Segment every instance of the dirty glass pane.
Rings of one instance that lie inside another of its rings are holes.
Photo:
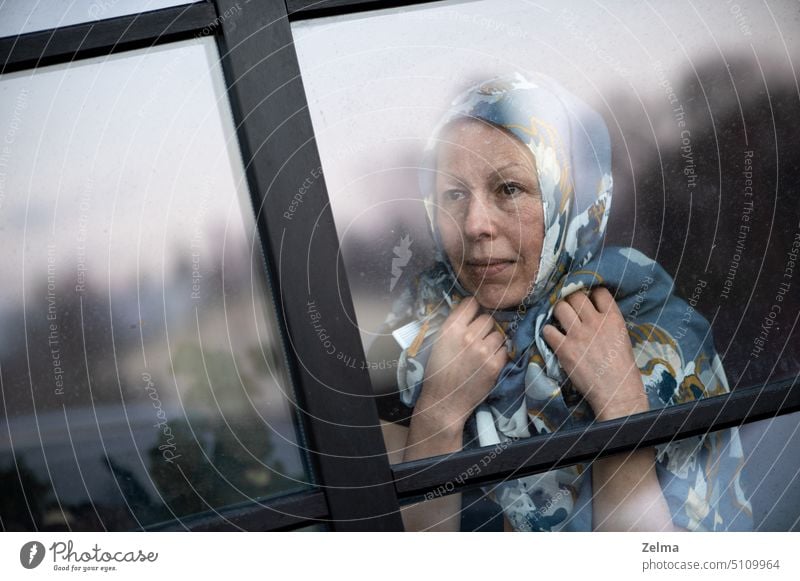
[[[0,375],[3,384],[0,404],[0,514],[5,530],[126,530],[309,487],[293,420],[291,392],[231,116],[214,41],[206,39],[0,77],[2,149],[0,153],[0,245],[6,281],[0,299]]]
[[[649,405],[670,405],[795,376],[800,371],[798,269],[800,254],[800,211],[796,202],[800,163],[796,122],[800,114],[794,65],[800,56],[796,3],[724,2],[701,6],[691,2],[633,4],[621,1],[571,3],[479,0],[472,2],[453,1],[297,22],[293,26],[303,79],[365,350],[381,418],[393,424],[385,427],[392,461],[410,459],[403,448],[410,409],[398,396],[398,366],[409,384],[423,376],[420,366],[404,366],[404,356],[425,350],[427,333],[417,326],[403,339],[391,334],[422,317],[396,307],[419,280],[434,265],[436,248],[423,204],[427,175],[447,173],[425,156],[426,145],[445,116],[461,108],[451,102],[470,87],[481,87],[485,95],[498,95],[509,86],[486,82],[497,77],[548,78],[561,87],[571,110],[574,96],[600,117],[608,133],[613,194],[603,247],[632,247],[659,264],[673,282],[678,308],[665,308],[658,324],[672,329],[673,344],[648,330],[647,342],[665,344],[660,363],[652,351],[636,361],[658,389],[648,391]],[[537,384],[526,377],[528,426],[513,436],[550,431],[529,398],[544,397]],[[556,128],[538,113],[516,125],[502,125],[513,136]],[[692,333],[712,345],[702,356],[684,357]],[[783,485],[797,488],[797,454],[781,476]],[[492,162],[491,153],[459,139],[449,141]],[[574,385],[558,384],[568,408],[576,407]],[[464,445],[478,445],[477,427],[466,424]],[[655,376],[668,367],[677,390]],[[766,470],[775,456],[764,465],[750,457],[749,469]],[[570,140],[592,128],[574,123]],[[639,293],[643,304],[655,291],[643,284]],[[547,166],[545,155],[535,161]]]
[[[800,504],[800,487],[796,484],[800,475],[800,465],[795,451],[800,442],[800,431],[795,414],[749,424],[740,428],[740,433],[745,465],[740,483],[743,490],[749,492],[749,503],[743,503],[733,512],[735,519],[743,522],[752,519],[752,531],[800,531],[800,513],[797,508]],[[488,500],[481,490],[470,490],[461,495],[461,531],[503,531],[503,510],[495,503]],[[585,483],[582,490],[575,490],[572,482],[563,482],[561,489],[574,495],[581,510],[576,511],[571,522],[566,527],[568,531],[581,528],[579,521],[591,518],[586,509],[590,504],[591,489]],[[541,484],[542,492],[546,493],[547,479],[543,479]],[[488,485],[484,490],[493,492],[493,485]],[[481,467],[479,461],[474,468]]]
[[[180,0],[3,0],[0,4],[0,37],[17,35],[30,32],[90,22],[192,3]]]

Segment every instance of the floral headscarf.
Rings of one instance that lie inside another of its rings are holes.
[[[447,317],[452,304],[469,295],[459,283],[443,249],[436,224],[434,196],[435,154],[438,133],[449,123],[460,118],[481,119],[513,133],[534,154],[545,218],[545,236],[538,273],[524,302],[515,309],[492,312],[506,333],[510,359],[485,402],[478,407],[466,433],[466,445],[488,446],[559,429],[587,427],[594,419],[591,408],[577,395],[542,336],[542,327],[552,320],[555,303],[578,290],[604,286],[612,290],[627,325],[635,357],[652,410],[729,392],[722,364],[715,352],[708,322],[690,306],[672,294],[673,280],[659,265],[632,248],[602,247],[612,196],[611,151],[607,129],[601,117],[553,81],[540,75],[527,79],[517,74],[474,85],[457,98],[430,140],[420,178],[432,232],[438,250],[436,266],[422,273],[396,304],[388,323],[409,317],[416,320],[419,334],[402,352],[397,370],[401,399],[412,408],[417,401],[436,330]],[[658,446],[656,469],[676,525],[692,530],[731,530],[751,528],[751,508],[738,480],[744,457],[736,428]],[[577,465],[498,484],[490,492],[516,530],[591,530],[591,467]]]

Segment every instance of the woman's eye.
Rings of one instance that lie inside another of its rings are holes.
[[[443,196],[446,201],[457,201],[465,198],[466,196],[465,192],[460,190],[449,190],[444,192]]]
[[[516,184],[512,183],[504,183],[502,186],[502,192],[506,195],[512,197],[517,195],[523,192],[522,187]]]

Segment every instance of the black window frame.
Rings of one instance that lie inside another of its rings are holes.
[[[371,531],[404,529],[398,506],[438,489],[453,493],[512,477],[518,477],[798,411],[800,407],[798,377],[735,390],[729,394],[597,424],[585,430],[558,432],[511,444],[478,471],[470,470],[486,453],[481,449],[390,465],[367,370],[345,366],[329,355],[308,319],[307,304],[310,296],[340,350],[363,360],[364,354],[358,330],[348,322],[356,319],[324,178],[314,179],[304,195],[303,213],[317,220],[293,220],[288,227],[281,215],[310,173],[322,169],[291,31],[293,21],[437,1],[319,0],[205,0],[200,2],[120,17],[0,38],[0,75],[205,36],[216,38],[266,265],[267,285],[271,289],[297,402],[299,428],[306,434],[309,460],[317,483],[314,489],[151,526],[147,530],[241,530],[264,531],[290,530],[323,523],[331,530]],[[308,254],[294,261],[289,249],[308,246],[312,242]]]

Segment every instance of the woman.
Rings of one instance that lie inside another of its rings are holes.
[[[695,313],[686,325],[687,304],[671,294],[672,280],[656,263],[631,248],[604,248],[602,242],[611,203],[610,144],[602,118],[551,80],[515,75],[472,86],[456,101],[429,144],[421,181],[438,254],[436,266],[422,274],[396,305],[387,322],[394,329],[403,319],[412,321],[394,333],[403,348],[396,375],[403,402],[414,410],[409,430],[394,438],[407,460],[454,452],[465,446],[488,445],[633,414],[729,391],[706,321]],[[744,460],[736,429],[597,460],[587,467],[573,466],[496,485],[489,492],[505,513],[507,528],[522,530],[715,530],[748,529],[751,509],[737,479]],[[458,529],[460,497],[452,494],[403,511],[408,529]]]

